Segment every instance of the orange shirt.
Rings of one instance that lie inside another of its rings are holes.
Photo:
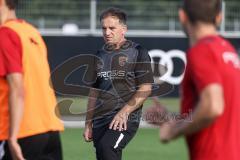
[[[23,119],[22,120],[18,137],[21,138],[51,131],[59,131],[63,130],[63,125],[57,115],[56,104],[56,100],[54,92],[50,85],[50,72],[47,57],[47,50],[44,42],[38,31],[32,26],[24,21],[15,20],[11,20],[2,25],[1,27],[6,27],[14,31],[20,40],[22,52],[22,71],[24,83],[24,90],[25,94]],[[5,140],[8,138],[9,124],[8,101],[8,93],[9,95],[8,85],[5,77],[3,75],[0,79],[0,140]]]

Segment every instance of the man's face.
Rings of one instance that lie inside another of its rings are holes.
[[[125,36],[126,30],[127,30],[125,25],[119,22],[119,19],[116,17],[110,16],[108,16],[103,19],[102,20],[102,27],[103,37],[105,42],[108,43],[118,44],[121,43]]]

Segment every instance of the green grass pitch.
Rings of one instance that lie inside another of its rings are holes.
[[[178,139],[167,144],[163,144],[159,142],[159,133],[157,128],[150,128],[148,129],[144,128],[140,128],[136,135],[133,139],[124,150],[123,155],[123,160],[184,160],[188,159],[188,155],[184,139],[182,138]],[[96,160],[92,143],[86,143],[82,136],[83,132],[83,128],[66,128],[64,132],[61,134],[63,149],[64,156],[64,160]],[[81,112],[86,110],[87,99],[83,98],[84,99],[73,98],[74,102],[71,108],[72,112]],[[169,110],[174,111],[178,111],[179,107],[179,99],[165,98],[160,98],[160,102],[166,106],[167,106]],[[151,100],[147,100],[144,105],[144,109],[153,104],[152,103]],[[61,98],[57,100],[63,100]]]
[[[133,139],[124,150],[123,155],[123,160],[187,160],[187,150],[185,144],[185,142],[183,138],[173,141],[168,144],[163,144],[159,142],[158,135],[158,129],[145,129],[141,128]],[[62,133],[62,138],[64,158],[66,160],[95,160],[94,147],[93,149],[92,143],[86,143],[82,137],[83,129],[66,129],[64,133]]]

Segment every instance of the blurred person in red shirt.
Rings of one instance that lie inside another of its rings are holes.
[[[187,53],[187,64],[181,90],[181,114],[189,114],[191,121],[172,119],[165,123],[160,124],[160,137],[161,141],[166,143],[178,137],[182,136],[186,137],[187,144],[189,151],[189,158],[192,160],[240,160],[240,154],[239,150],[240,146],[240,102],[239,98],[240,92],[240,62],[236,51],[232,45],[225,39],[218,35],[217,26],[220,24],[222,15],[221,10],[221,0],[183,0],[183,6],[179,11],[179,18],[188,37],[190,42],[190,48]]]

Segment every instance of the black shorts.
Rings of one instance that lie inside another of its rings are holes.
[[[60,136],[58,131],[54,132],[49,132],[32,136],[27,137],[19,139],[18,142],[20,144],[23,154],[24,158],[28,160],[62,160],[62,150]],[[7,141],[0,141],[0,160],[7,160],[12,160]],[[2,159],[1,159],[1,155],[2,155]]]
[[[109,128],[109,124],[97,128],[93,128],[93,140],[94,146],[96,149],[96,154],[97,160],[121,160],[122,156],[122,151],[134,136],[136,133],[139,127],[139,122],[133,121],[128,121],[127,126],[127,130],[125,131],[118,131],[110,130]]]

